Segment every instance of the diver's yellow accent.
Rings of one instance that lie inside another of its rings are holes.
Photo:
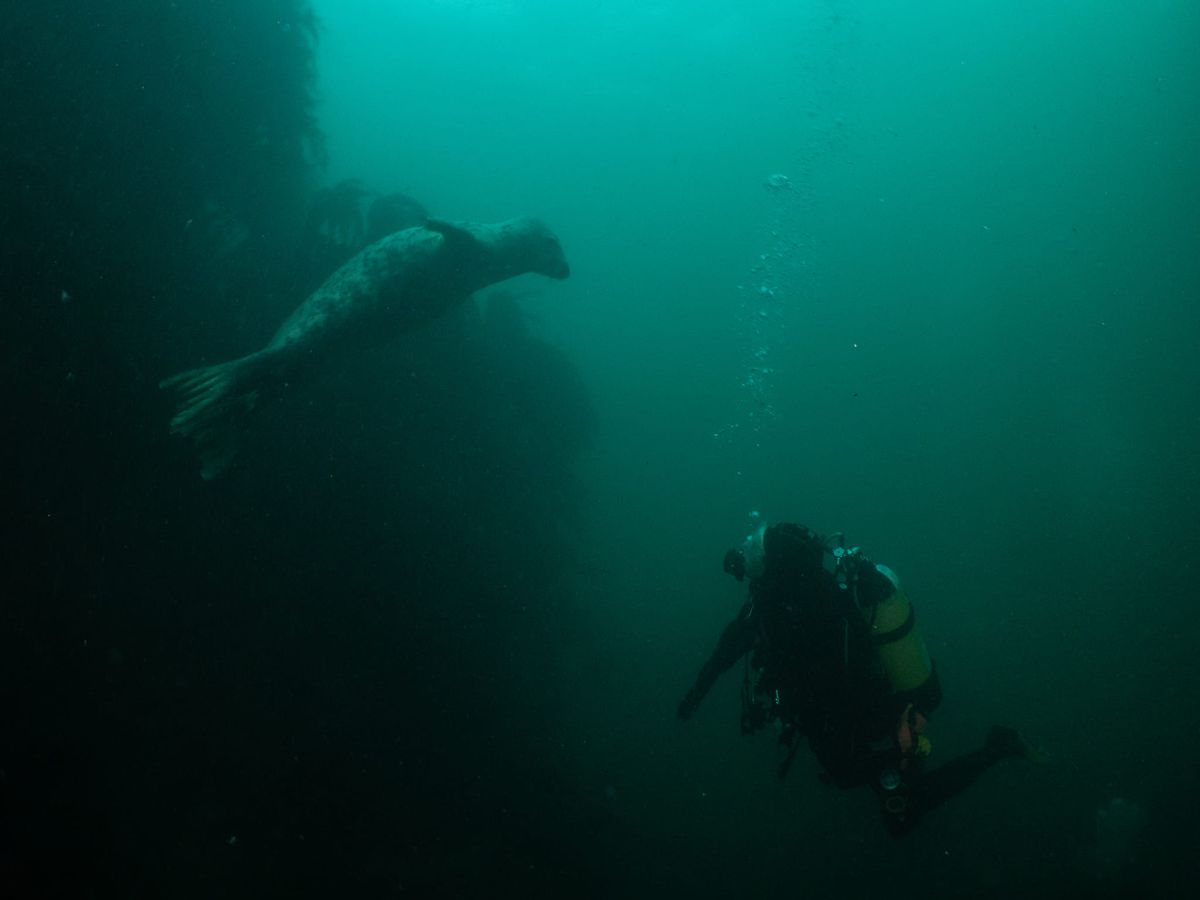
[[[914,756],[920,759],[925,759],[929,757],[932,751],[932,745],[930,740],[924,735],[918,735],[914,751]]]
[[[907,634],[895,641],[888,641],[879,645],[879,654],[893,690],[899,692],[912,690],[922,685],[931,676],[932,668],[927,649],[918,629],[914,626]],[[911,605],[903,589],[899,589],[888,598],[877,605],[872,632],[874,638],[886,640],[888,634],[905,626],[911,612]]]

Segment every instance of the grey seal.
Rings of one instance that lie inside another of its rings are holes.
[[[160,388],[172,392],[178,405],[170,424],[171,432],[194,440],[202,462],[202,476],[207,480],[219,476],[236,454],[243,419],[261,402],[286,385],[312,376],[329,361],[430,322],[486,286],[529,272],[560,280],[569,276],[569,266],[557,237],[540,220],[519,218],[495,224],[455,223],[436,220],[386,236],[367,246],[339,268],[293,312],[263,349],[238,359],[179,373],[160,382]]]

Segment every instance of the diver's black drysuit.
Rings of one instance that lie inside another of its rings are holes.
[[[908,633],[913,622],[883,637],[872,635],[875,609],[899,590],[891,572],[857,557],[849,577],[832,565],[823,540],[800,525],[781,524],[765,529],[763,571],[750,581],[749,598],[735,619],[724,629],[717,646],[677,709],[680,718],[688,719],[719,677],[741,659],[746,658],[741,725],[747,734],[774,720],[780,724],[780,743],[786,753],[778,771],[783,778],[801,738],[806,738],[830,781],[844,788],[870,783],[880,796],[885,823],[894,836],[906,832],[922,814],[965,788],[996,761],[1020,753],[1015,731],[995,729],[985,747],[924,774],[917,752],[917,732],[942,699],[936,669],[917,688],[894,691],[881,662],[879,646]],[[898,741],[898,733],[906,727],[908,742]]]

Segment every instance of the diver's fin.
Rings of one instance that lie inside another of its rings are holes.
[[[999,759],[1008,758],[1024,758],[1040,765],[1049,764],[1052,760],[1051,755],[1042,746],[1034,744],[1014,728],[997,725],[990,730],[986,740],[986,748]]]
[[[258,376],[262,361],[258,353],[237,360],[187,371],[163,380],[158,387],[174,394],[178,406],[170,424],[171,432],[194,440],[202,462],[202,476],[206,481],[218,477],[227,467],[237,452],[242,420],[254,407],[259,395]]]
[[[1038,765],[1045,766],[1055,763],[1055,758],[1052,753],[1042,745],[1034,743],[1025,738],[1022,738],[1023,752],[1024,758]]]

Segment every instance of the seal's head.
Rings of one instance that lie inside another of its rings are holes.
[[[566,279],[570,273],[570,268],[557,236],[540,220],[526,217],[515,219],[508,223],[520,237],[526,270],[555,279]]]
[[[453,254],[456,260],[478,284],[471,290],[526,273],[534,273],[557,279],[566,279],[571,272],[557,237],[539,220],[532,218],[517,218],[496,224],[453,223],[435,219],[426,220],[425,228],[439,233],[444,237],[446,251]]]

